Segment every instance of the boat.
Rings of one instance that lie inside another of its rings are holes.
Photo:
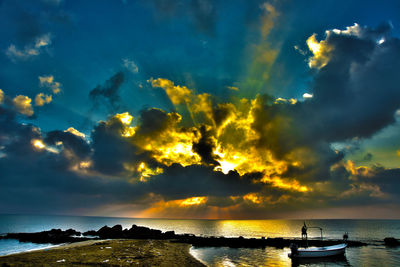
[[[342,243],[335,245],[320,247],[312,247],[308,248],[307,229],[310,228],[315,228],[320,230],[321,236],[321,240],[323,240],[323,228],[316,226],[308,227],[304,221],[304,225],[302,228],[302,239],[306,241],[307,247],[305,248],[299,248],[297,244],[290,244],[291,253],[288,254],[289,257],[293,259],[304,258],[313,258],[330,257],[344,255],[347,244],[348,233],[347,232],[343,235],[343,239],[344,243]]]
[[[326,257],[330,257],[334,256],[343,255],[347,246],[348,245],[344,243],[330,246],[321,247],[301,248],[299,249],[296,244],[291,246],[291,251],[292,252],[287,255],[291,258],[311,258]]]

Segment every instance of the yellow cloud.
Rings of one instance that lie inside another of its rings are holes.
[[[184,166],[205,164],[199,154],[193,149],[193,145],[198,143],[202,136],[200,128],[205,127],[212,150],[212,156],[219,165],[214,166],[214,171],[219,171],[226,174],[234,170],[243,175],[250,173],[263,173],[262,177],[253,182],[258,183],[263,183],[286,190],[303,192],[312,191],[311,186],[302,184],[296,177],[281,177],[292,166],[300,166],[303,160],[302,156],[277,160],[268,146],[264,148],[256,145],[260,137],[254,129],[255,117],[264,111],[265,99],[259,96],[251,100],[241,99],[235,103],[224,103],[213,106],[209,94],[197,94],[183,86],[176,85],[167,79],[151,79],[152,86],[164,88],[176,103],[184,102],[191,115],[204,114],[203,119],[197,122],[193,119],[193,126],[180,127],[181,117],[177,112],[166,113],[165,127],[155,133],[148,134],[140,129],[141,125],[132,125],[132,116],[127,113],[116,114],[113,118],[120,120],[122,124],[121,135],[127,138],[143,151],[148,151],[152,158],[159,163],[168,166],[177,163]],[[124,166],[126,170],[137,173],[140,181],[146,181],[149,177],[161,173],[163,169],[150,168],[146,162],[136,163],[127,162]],[[275,127],[280,127],[289,123],[286,118],[277,117],[265,122],[266,131],[276,131]],[[293,104],[297,101],[293,99],[284,100],[284,104]]]
[[[68,129],[63,132],[68,132],[73,134],[82,138],[85,138],[85,134],[80,132],[74,128],[73,127],[69,127]]]
[[[145,162],[141,162],[138,167],[137,170],[140,174],[140,176],[139,180],[142,182],[147,182],[150,177],[156,175],[163,173],[164,171],[163,169],[158,167],[154,169],[148,167],[146,163]]]
[[[38,77],[40,82],[40,86],[43,87],[51,89],[54,94],[57,94],[61,92],[61,83],[57,82],[54,80],[54,76],[50,75],[46,76],[40,76]]]
[[[180,85],[175,86],[173,82],[167,79],[159,78],[157,79],[150,79],[149,81],[153,87],[159,87],[163,89],[164,89],[171,101],[174,105],[184,104],[188,102],[190,102],[191,90],[189,89],[185,86],[178,86]]]
[[[34,149],[38,151],[47,150],[48,152],[55,153],[59,153],[59,151],[52,147],[46,146],[46,145],[42,140],[38,139],[33,139],[32,138],[31,143]]]
[[[19,113],[23,114],[27,116],[32,116],[34,113],[31,102],[33,101],[28,97],[23,95],[18,95],[13,99],[13,103]]]
[[[51,102],[52,101],[52,97],[51,95],[47,95],[43,93],[40,93],[36,95],[35,100],[35,105],[38,106],[44,106],[42,105],[47,104]]]
[[[228,89],[235,91],[239,91],[239,88],[234,86],[227,86]]]
[[[130,137],[134,135],[136,131],[135,128],[130,126],[132,122],[133,118],[128,112],[124,112],[126,113],[122,113],[114,115],[114,119],[115,118],[121,121],[121,123],[125,126],[123,130],[122,136],[126,137]]]
[[[333,48],[333,47],[328,44],[327,41],[321,40],[323,41],[318,42],[316,38],[316,34],[311,35],[307,40],[307,44],[309,49],[313,54],[313,56],[309,58],[309,62],[308,63],[310,68],[315,68],[319,69],[323,67],[329,62]]]
[[[208,198],[206,197],[192,197],[183,200],[178,204],[181,206],[187,206],[198,205],[205,204],[206,203]]]

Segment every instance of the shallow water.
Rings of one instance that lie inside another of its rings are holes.
[[[194,256],[210,266],[400,266],[400,248],[386,248],[382,242],[383,238],[392,236],[400,239],[400,220],[307,220],[308,226],[318,226],[324,228],[324,236],[328,238],[341,238],[344,232],[349,232],[350,239],[364,241],[375,244],[371,246],[356,248],[348,248],[344,259],[333,261],[302,262],[294,263],[287,256],[289,249],[277,249],[268,247],[264,249],[202,248],[192,248],[191,252]],[[113,218],[101,217],[61,216],[4,215],[0,215],[0,233],[17,232],[34,232],[58,228],[65,230],[71,228],[81,231],[96,230],[105,225],[112,226],[119,223],[125,228],[130,228],[132,224],[144,226],[164,231],[173,230],[177,233],[191,233],[196,235],[217,236],[271,237],[300,237],[300,229],[303,224],[303,220],[180,220]],[[14,240],[0,240],[0,255],[49,246],[29,243],[20,243]],[[319,230],[309,229],[309,238],[318,238],[320,234]]]

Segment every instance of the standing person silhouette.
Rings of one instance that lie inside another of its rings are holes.
[[[307,241],[307,227],[305,222],[304,220],[304,224],[301,230],[302,234],[302,239],[306,239]]]

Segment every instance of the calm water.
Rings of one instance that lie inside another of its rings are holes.
[[[204,248],[192,248],[190,253],[200,260],[210,266],[400,266],[400,248],[386,248],[382,243],[383,238],[392,236],[400,239],[400,220],[310,220],[306,222],[310,226],[321,226],[324,230],[324,236],[328,238],[341,238],[344,232],[349,232],[350,239],[370,242],[375,245],[358,248],[347,248],[345,258],[338,260],[293,263],[287,256],[289,249],[277,249],[273,248],[259,249]],[[111,218],[99,217],[54,216],[0,215],[0,233],[17,232],[34,232],[58,228],[64,229],[72,228],[79,231],[96,230],[105,225],[112,226],[119,223],[125,228],[129,228],[133,224],[144,226],[165,231],[174,229],[176,233],[190,233],[198,235],[213,236],[276,237],[299,237],[303,221],[299,220],[182,220],[148,219]],[[46,247],[50,245],[38,245],[30,243],[20,243],[14,240],[0,240],[0,255]],[[309,231],[309,237],[316,238],[320,235],[319,231]]]

